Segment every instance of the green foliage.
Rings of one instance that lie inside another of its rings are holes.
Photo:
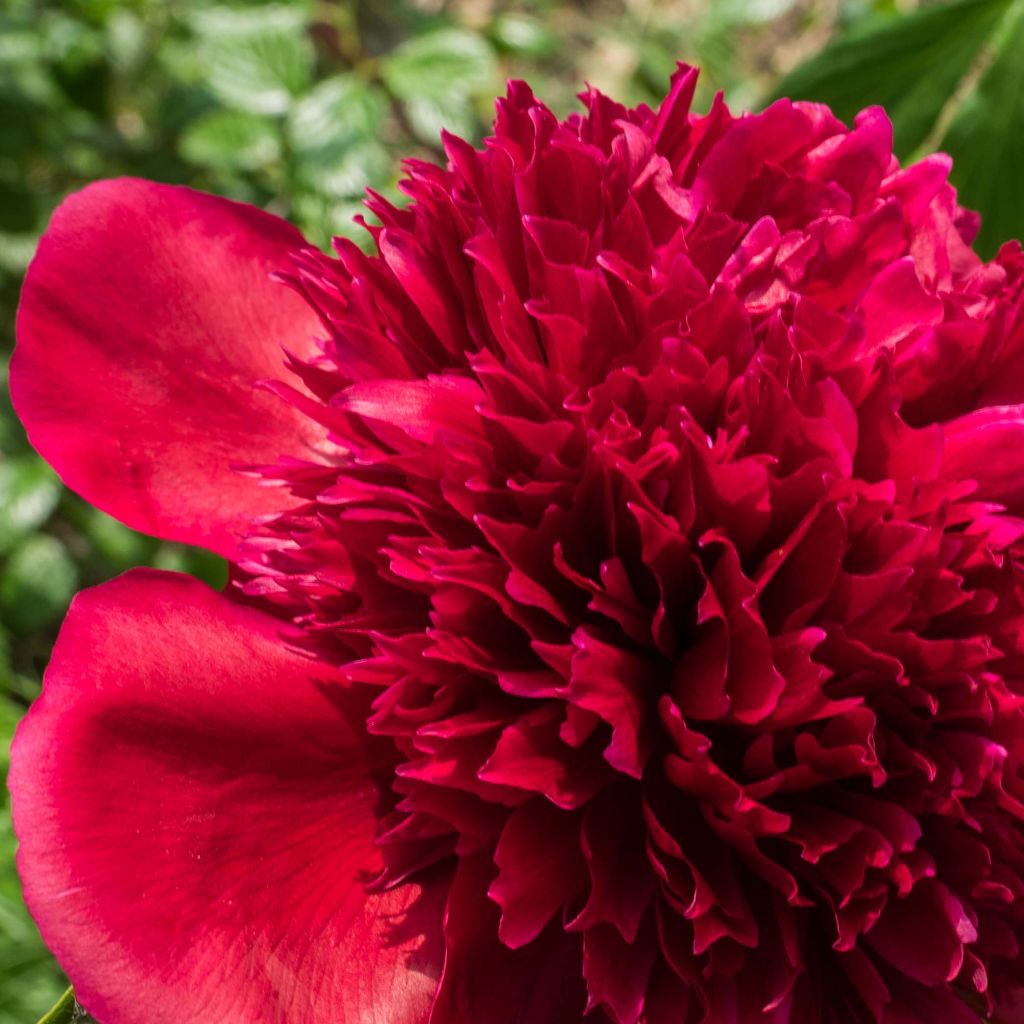
[[[854,23],[822,51],[781,80],[773,94],[824,101],[847,121],[867,104],[882,104],[893,120],[896,150],[905,159],[938,148],[954,157],[953,181],[960,189],[962,201],[983,213],[980,251],[990,255],[1002,239],[1024,235],[1024,191],[1018,169],[1022,155],[1024,112],[1024,0],[956,0],[948,3],[921,6],[906,13],[878,14]]]
[[[68,988],[54,1006],[39,1020],[38,1024],[85,1024],[89,1019],[76,1001],[72,989]]]
[[[31,451],[5,397],[3,368],[13,342],[14,308],[22,274],[53,207],[65,194],[98,177],[132,174],[203,188],[267,207],[293,220],[318,245],[339,233],[366,239],[353,223],[366,185],[396,199],[400,157],[438,157],[443,127],[478,140],[486,131],[495,94],[507,78],[525,77],[560,116],[573,107],[584,81],[630,103],[657,101],[678,59],[700,64],[699,106],[723,89],[733,106],[757,106],[764,96],[787,94],[827,101],[847,120],[868,103],[884,102],[894,118],[897,146],[904,157],[939,145],[953,153],[963,199],[986,215],[980,244],[989,253],[1000,238],[1024,232],[1024,28],[1024,0],[603,0],[599,3],[553,0],[276,0],[4,0],[0,5],[0,514],[0,774],[16,723],[33,698],[71,592],[140,564],[193,573],[222,586],[226,568],[214,557],[141,537],[72,496]],[[0,1024],[26,1024],[59,999],[66,983],[44,948],[20,900],[9,815],[0,806]],[[76,1020],[73,997],[64,998],[49,1022]]]
[[[480,123],[473,106],[474,97],[493,95],[500,84],[495,54],[490,43],[476,33],[456,28],[442,28],[405,40],[381,61],[381,73],[384,84],[403,107],[409,124],[418,140],[432,145],[444,129],[463,136],[478,136]]]
[[[953,179],[959,188],[962,202],[984,213],[978,244],[983,252],[991,252],[1008,237],[1024,237],[1024,135],[1024,4],[1018,0],[1007,13],[998,31],[989,39],[986,65],[974,84],[963,93],[953,118],[938,145],[954,158]]]
[[[198,65],[204,72],[205,81],[215,96],[229,107],[255,114],[280,115],[287,113],[295,99],[307,89],[311,81],[314,56],[307,13],[302,6],[267,5],[253,8],[212,7],[196,9],[190,21],[198,38]]]

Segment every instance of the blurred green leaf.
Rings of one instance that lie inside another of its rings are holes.
[[[35,235],[0,232],[0,270],[19,274],[23,273],[34,253],[36,246],[36,240]]]
[[[146,29],[140,17],[133,11],[126,9],[114,10],[106,24],[106,39],[107,51],[114,66],[123,73],[137,69],[146,57],[147,48]]]
[[[225,104],[251,113],[273,115],[286,113],[295,98],[310,85],[313,66],[313,47],[308,35],[307,15],[301,6],[266,5],[252,8],[218,7],[198,10],[193,19],[200,36],[209,87]]]
[[[153,543],[150,539],[130,529],[108,515],[83,503],[79,506],[84,514],[83,521],[79,524],[97,554],[114,572],[138,564],[146,559]]]
[[[450,28],[436,30],[410,39],[396,48],[383,63],[385,77],[391,87],[401,96],[408,97],[423,93],[436,97],[455,91],[468,94],[491,86],[497,73],[496,63],[492,49],[479,34],[463,29]]]
[[[387,111],[386,99],[377,87],[352,75],[338,75],[322,82],[293,108],[287,123],[288,138],[296,175],[301,182],[330,198],[349,198],[361,195],[368,183],[380,181],[390,170],[391,157],[379,140],[381,122]]]
[[[274,123],[265,117],[244,111],[220,109],[211,111],[194,120],[182,134],[179,145],[182,156],[194,164],[228,170],[252,170],[271,164],[279,158],[281,152],[279,133]]]
[[[10,556],[0,578],[0,611],[4,620],[16,633],[27,633],[42,629],[59,619],[63,614],[78,584],[78,573],[74,562],[63,545],[54,537],[44,534],[38,534],[29,538]]]
[[[154,568],[170,571],[187,573],[201,579],[214,589],[221,589],[227,584],[227,563],[219,557],[201,549],[169,544],[164,544],[159,547],[151,563]]]
[[[307,157],[315,153],[317,159],[336,156],[345,146],[375,138],[386,110],[386,101],[377,87],[351,74],[340,74],[324,80],[296,104],[289,117],[288,129],[293,151]]]
[[[787,14],[796,4],[796,0],[719,0],[710,9],[709,14],[712,19],[736,25],[747,25],[766,24]]]
[[[31,230],[36,220],[36,207],[35,194],[21,181],[6,181],[0,178],[0,231],[23,232]]]
[[[493,92],[498,82],[498,67],[494,51],[480,35],[466,30],[452,28],[436,30],[410,39],[399,46],[380,63],[385,83],[406,106],[406,111],[413,128],[420,137],[434,141],[441,126],[463,134],[473,134],[473,110],[469,100],[474,95]]]
[[[444,97],[422,95],[409,98],[405,105],[405,114],[411,127],[418,138],[425,141],[435,142],[443,130],[462,137],[471,137],[477,134],[477,120],[472,103],[468,98],[457,93]]]
[[[964,97],[940,144],[954,159],[952,181],[958,186],[960,202],[983,213],[978,245],[982,254],[991,255],[1003,239],[1024,237],[1024,134],[1024,2],[1018,0],[993,45],[992,60],[975,85]]]
[[[879,16],[860,22],[782,80],[772,95],[812,100],[830,105],[837,115],[849,122],[860,109],[872,104],[884,104],[893,122],[897,151],[906,156],[923,143],[935,127],[945,107],[975,63],[1011,7],[1020,5],[1021,0],[957,0],[951,3],[922,6],[906,14]]]
[[[560,43],[557,33],[548,25],[537,18],[519,13],[508,13],[497,16],[490,30],[491,37],[499,48],[507,52],[536,59],[548,56],[557,51]]]
[[[18,541],[45,522],[54,510],[60,497],[61,489],[60,481],[44,462],[34,455],[26,455],[0,462],[0,552],[8,551]]]

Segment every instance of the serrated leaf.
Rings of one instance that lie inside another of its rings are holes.
[[[961,203],[982,213],[982,224],[977,244],[980,252],[990,256],[1003,240],[1024,237],[1024,177],[1020,174],[1024,161],[1024,0],[1018,0],[994,42],[990,62],[976,84],[964,97],[939,146],[953,157],[952,181],[958,188]]]
[[[381,62],[382,73],[389,88],[401,99],[407,102],[429,100],[437,104],[454,97],[467,97],[477,93],[493,91],[498,69],[494,53],[486,41],[474,32],[452,28],[436,30],[404,42]]]
[[[77,569],[65,548],[55,537],[42,534],[30,537],[10,556],[0,578],[0,611],[9,627],[17,633],[28,633],[46,628],[58,621],[66,609],[77,586]]]
[[[53,511],[60,497],[61,487],[59,480],[41,459],[31,455],[27,455],[0,463],[0,552],[7,551],[19,540],[45,522]]]
[[[386,101],[375,86],[351,74],[344,74],[325,79],[297,103],[289,115],[288,130],[293,150],[300,154],[314,153],[321,149],[350,144],[374,138],[379,130],[381,119],[385,114]]]
[[[863,107],[877,103],[885,106],[894,124],[896,151],[906,157],[924,141],[937,123],[943,109],[994,34],[1009,8],[1018,0],[957,0],[951,3],[923,6],[903,15],[873,18],[838,37],[833,43],[784,78],[773,95],[828,103],[838,116],[848,121]]]
[[[274,123],[262,116],[244,111],[221,109],[204,114],[191,123],[184,132],[179,143],[181,155],[193,164],[228,170],[252,170],[269,165],[280,157],[279,133]]]
[[[305,91],[311,79],[314,56],[305,13],[301,8],[268,5],[248,9],[214,8],[197,12],[193,19],[200,36],[209,87],[226,105],[256,114],[277,115],[287,112],[296,96]]]
[[[382,119],[386,112],[386,103],[378,88],[351,75],[342,75],[326,80],[293,108],[288,120],[288,134],[297,176],[307,186],[330,197],[350,197],[360,195],[368,185],[376,184],[390,170],[391,160],[378,138]]]

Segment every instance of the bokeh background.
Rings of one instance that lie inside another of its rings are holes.
[[[61,197],[95,178],[128,174],[187,184],[258,204],[296,222],[316,244],[328,245],[332,234],[361,235],[353,221],[366,185],[394,197],[402,156],[441,157],[437,136],[442,127],[478,141],[487,131],[494,97],[509,77],[523,77],[561,115],[571,110],[584,81],[630,103],[659,101],[677,59],[701,66],[700,108],[720,89],[736,109],[758,109],[780,94],[828,101],[847,120],[868,104],[882,102],[891,112],[901,158],[941,148],[953,154],[962,201],[984,213],[979,249],[990,256],[1002,238],[1024,236],[1024,0],[580,0],[576,3],[478,0],[283,0],[273,3],[154,0],[0,0],[0,684],[0,773],[5,773],[10,735],[34,696],[62,615],[74,591],[140,564],[191,572],[218,586],[225,570],[213,557],[141,537],[75,498],[31,451],[6,399],[6,365],[14,340],[14,313],[21,279],[48,216]],[[53,1004],[67,985],[21,904],[5,788],[0,796],[0,1024],[31,1024]],[[52,1019],[74,1018],[70,1001]]]

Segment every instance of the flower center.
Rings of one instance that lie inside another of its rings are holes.
[[[766,1019],[829,991],[850,1022],[874,1020],[881,996],[943,987],[988,991],[1013,964],[998,937],[1017,927],[1007,903],[1023,894],[1024,845],[1006,822],[1017,785],[1009,766],[1020,729],[1020,701],[1003,678],[1019,658],[1017,556],[1024,523],[977,499],[968,472],[951,465],[933,407],[974,407],[957,342],[990,318],[994,276],[963,260],[949,190],[907,202],[919,180],[896,168],[867,120],[850,132],[816,108],[779,104],[758,117],[734,120],[720,103],[703,119],[687,113],[692,83],[683,75],[658,116],[589,96],[590,117],[560,124],[518,86],[500,110],[496,138],[484,153],[451,141],[449,169],[413,167],[407,211],[376,201],[378,256],[339,242],[339,262],[304,253],[295,279],[330,325],[321,361],[298,371],[319,404],[304,402],[339,446],[334,463],[280,470],[301,503],[254,542],[252,590],[289,606],[310,647],[376,696],[368,728],[394,749],[388,811],[379,824],[386,887],[453,858],[489,857],[488,899],[501,910],[496,939],[515,949],[557,932],[579,937],[590,998],[616,1024],[633,1024],[668,991],[685,1020]],[[906,238],[926,229],[955,251],[961,270],[926,268]],[[952,353],[929,377],[926,349],[940,338]]]

